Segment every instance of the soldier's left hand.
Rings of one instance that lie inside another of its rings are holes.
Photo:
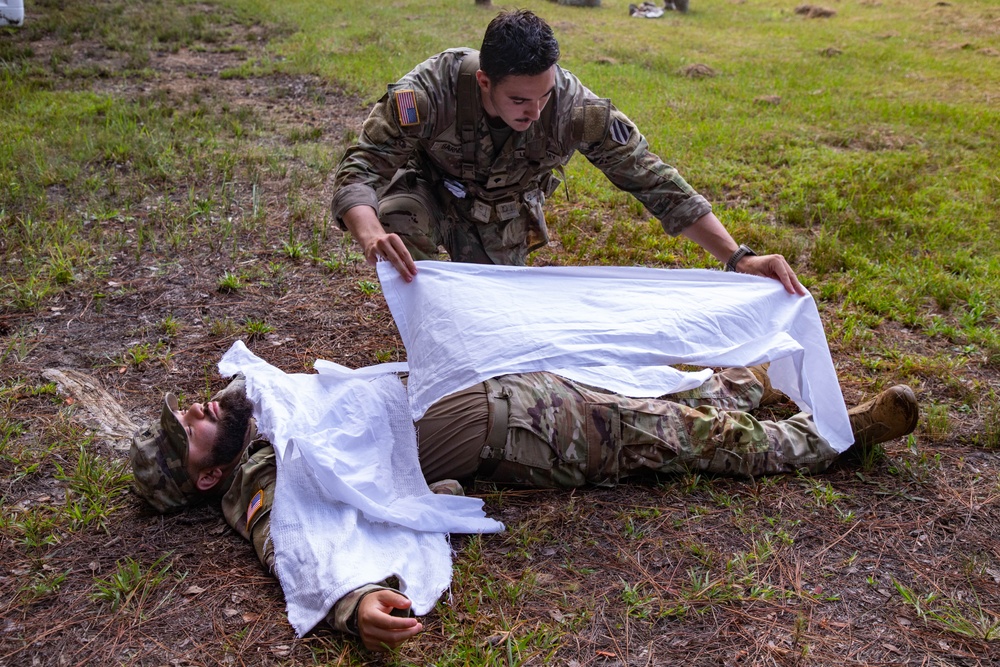
[[[370,651],[385,651],[394,649],[421,631],[423,627],[417,618],[393,615],[393,610],[408,610],[411,605],[410,600],[396,591],[388,589],[381,589],[365,595],[357,607],[357,627],[363,643]]]
[[[804,295],[808,292],[800,283],[794,271],[784,257],[779,254],[757,256],[749,255],[740,260],[736,266],[736,272],[767,277],[780,281],[788,293],[793,294]]]

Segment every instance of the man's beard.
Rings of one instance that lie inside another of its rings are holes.
[[[242,452],[247,431],[253,412],[253,405],[243,392],[226,392],[220,397],[218,402],[222,412],[218,425],[218,435],[212,450],[212,465],[226,465],[233,462]]]

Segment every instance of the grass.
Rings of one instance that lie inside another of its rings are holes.
[[[966,4],[961,12],[872,7],[861,3],[840,8],[836,20],[805,20],[780,1],[725,8],[710,2],[686,15],[645,24],[628,44],[608,41],[579,9],[548,5],[536,7],[560,26],[565,65],[635,118],[657,151],[682,168],[690,181],[720,204],[720,215],[739,238],[810,262],[797,264],[808,284],[839,310],[832,341],[851,346],[887,321],[976,348],[992,364],[1000,353],[997,325],[997,262],[990,251],[998,239],[995,225],[998,185],[988,166],[995,157],[997,114],[979,91],[990,89],[990,33],[980,32],[974,16],[989,9],[981,3]],[[127,106],[85,93],[42,91],[28,100],[54,99],[37,120],[56,127],[100,119],[103,130],[76,147],[69,135],[38,143],[38,126],[18,126],[10,152],[32,152],[5,180],[24,184],[4,209],[30,211],[30,185],[44,180],[97,185],[97,174],[77,174],[80,164],[122,159],[132,165],[135,179],[114,179],[110,185],[126,211],[135,181],[170,181],[183,171],[179,161],[191,159],[194,174],[217,174],[220,188],[233,174],[241,152],[236,144],[257,121],[236,109],[213,114],[198,106],[179,125],[222,149],[221,155],[177,150],[163,121],[175,120],[158,99]],[[483,12],[471,5],[404,29],[405,11],[292,2],[279,9],[259,3],[231,3],[238,15],[247,11],[300,27],[279,46],[286,56],[267,65],[285,72],[315,72],[372,99],[383,81],[395,79],[414,62],[449,44],[479,42]],[[629,199],[608,186],[586,162],[576,158],[569,167],[575,206],[552,222],[567,253],[560,261],[701,265],[714,263],[684,242],[665,238]],[[6,288],[18,308],[29,311],[73,280],[86,267],[88,248],[56,245],[44,268],[31,266]],[[218,44],[226,30],[203,19],[175,32],[141,23],[144,38],[177,50],[195,40]],[[18,217],[26,248],[53,245],[27,211]],[[143,226],[115,241],[139,253],[159,235]],[[189,195],[187,219],[198,227],[216,200]],[[720,75],[693,81],[677,73],[695,59],[712,65]],[[600,13],[602,30],[636,25],[612,5]],[[290,227],[282,252],[294,260],[307,252]],[[404,34],[388,58],[372,34]],[[781,96],[781,105],[763,111],[755,100],[761,90]],[[295,192],[288,193],[294,218],[314,215]],[[164,25],[183,25],[194,20],[180,10],[160,16]],[[121,34],[103,37],[109,48],[129,51]],[[311,144],[321,137],[298,128],[291,140]],[[656,53],[665,30],[670,32],[673,55]],[[79,231],[64,220],[58,236],[66,240]],[[422,17],[437,15],[438,4],[420,4]],[[741,40],[717,41],[726,31],[741,33]],[[221,280],[220,290],[238,290],[232,280]],[[841,51],[834,58],[820,55],[830,45]],[[99,7],[113,16],[121,11],[104,2]],[[78,155],[71,165],[56,156]],[[885,71],[899,72],[886,86]],[[813,242],[800,231],[814,228]],[[702,121],[724,117],[726,124]],[[581,227],[581,213],[592,221]],[[127,147],[120,137],[135,137]]]
[[[171,568],[171,563],[162,563],[167,556],[163,556],[147,567],[131,558],[118,562],[116,570],[106,579],[95,578],[92,596],[95,601],[106,603],[112,612],[127,608],[137,611],[141,610],[154,593],[155,589],[170,578],[168,573]]]
[[[58,464],[55,479],[65,482],[67,488],[65,512],[72,528],[77,529],[85,527],[106,530],[111,515],[121,507],[123,499],[127,494],[132,480],[131,469],[124,461],[108,459],[91,451],[92,442],[86,440],[80,445],[77,459],[71,472],[63,472]]]
[[[492,512],[514,517],[503,536],[458,538],[452,598],[428,620],[427,642],[384,659],[385,664],[635,664],[697,644],[692,664],[881,663],[906,660],[880,651],[889,643],[915,662],[947,646],[987,660],[997,634],[995,508],[1000,486],[992,455],[1000,445],[1000,288],[999,73],[995,2],[840,1],[831,19],[805,19],[786,0],[701,0],[687,13],[638,23],[618,0],[590,10],[535,0],[524,3],[554,24],[566,67],[635,120],[654,149],[709,198],[737,240],[787,256],[816,297],[844,386],[859,402],[893,382],[917,387],[923,413],[919,428],[905,443],[869,449],[858,468],[821,478],[737,482],[690,474],[610,496],[480,490]],[[0,545],[6,565],[2,663],[21,634],[34,651],[49,649],[17,620],[58,610],[67,627],[108,651],[88,655],[74,637],[72,663],[94,656],[116,663],[313,661],[319,664],[369,664],[370,658],[349,641],[322,637],[293,642],[281,619],[280,598],[256,569],[228,570],[247,547],[210,519],[137,517],[123,455],[75,423],[72,408],[36,378],[37,364],[75,360],[134,403],[192,374],[191,395],[211,395],[218,351],[239,336],[275,355],[293,347],[304,369],[316,356],[352,354],[358,364],[399,359],[397,343],[371,334],[393,328],[380,306],[379,285],[357,249],[329,220],[327,184],[369,105],[414,64],[449,45],[477,45],[494,10],[439,0],[372,5],[343,2],[230,0],[213,3],[99,0],[86,3],[33,2],[24,28],[0,32],[0,203]],[[713,267],[717,264],[691,243],[664,235],[657,222],[577,155],[546,212],[556,244],[533,255],[532,262]],[[178,567],[161,549],[191,532],[198,538],[182,553],[206,592],[175,596]],[[91,334],[76,351],[54,337],[111,312],[126,339]],[[222,65],[162,86],[164,58],[212,54]],[[715,76],[688,77],[685,66],[711,66]],[[193,371],[188,359],[200,350],[213,358]],[[920,635],[897,628],[900,616],[920,625]],[[207,281],[187,274],[194,263],[210,268]],[[336,103],[319,126],[302,121]],[[132,520],[142,528],[116,533],[115,524]],[[171,654],[140,653],[155,644]]]
[[[358,290],[366,296],[373,296],[381,292],[381,287],[377,282],[369,280],[359,280],[357,283]]]
[[[221,292],[236,292],[244,287],[244,277],[240,274],[227,271],[219,278],[218,285],[218,290]]]
[[[173,337],[178,333],[182,326],[178,319],[171,314],[163,318],[158,324],[158,330],[169,337]]]
[[[893,584],[904,602],[911,607],[919,619],[927,623],[936,624],[955,634],[987,640],[1000,639],[1000,612],[984,608],[977,595],[973,594],[971,601],[947,597],[935,592],[922,595],[894,579]]]
[[[274,331],[274,327],[268,324],[266,321],[254,318],[250,318],[243,324],[243,331],[248,338],[251,339],[262,337]]]

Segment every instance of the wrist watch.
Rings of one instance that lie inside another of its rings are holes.
[[[735,272],[737,264],[746,256],[756,256],[756,253],[749,247],[747,245],[741,244],[725,264],[724,270],[728,272]]]

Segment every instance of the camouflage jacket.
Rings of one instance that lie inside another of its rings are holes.
[[[459,81],[463,59],[478,56],[478,51],[460,48],[447,50],[420,64],[389,89],[371,111],[357,143],[347,151],[338,168],[334,183],[336,192],[332,205],[333,216],[344,229],[342,214],[354,206],[367,205],[378,211],[378,193],[401,167],[417,169],[433,184],[449,178],[478,200],[495,201],[516,192],[538,191],[546,197],[559,185],[551,171],[566,164],[575,151],[579,151],[619,188],[635,196],[661,223],[665,231],[674,236],[711,210],[711,205],[686,182],[675,169],[650,152],[648,142],[630,120],[607,100],[598,98],[572,74],[556,65],[555,91],[541,117],[526,132],[513,132],[499,151],[495,149],[479,94],[475,94],[474,175],[463,169],[463,144],[459,121]],[[446,197],[446,187],[437,188]]]
[[[229,525],[243,537],[251,542],[261,563],[270,574],[274,574],[274,549],[270,534],[270,514],[273,502],[277,470],[274,450],[271,444],[263,439],[256,439],[245,451],[234,473],[231,484],[222,499],[222,511]],[[358,635],[356,624],[356,609],[361,600],[367,593],[388,587],[377,584],[370,584],[358,588],[338,600],[327,615],[326,620],[334,629]]]

